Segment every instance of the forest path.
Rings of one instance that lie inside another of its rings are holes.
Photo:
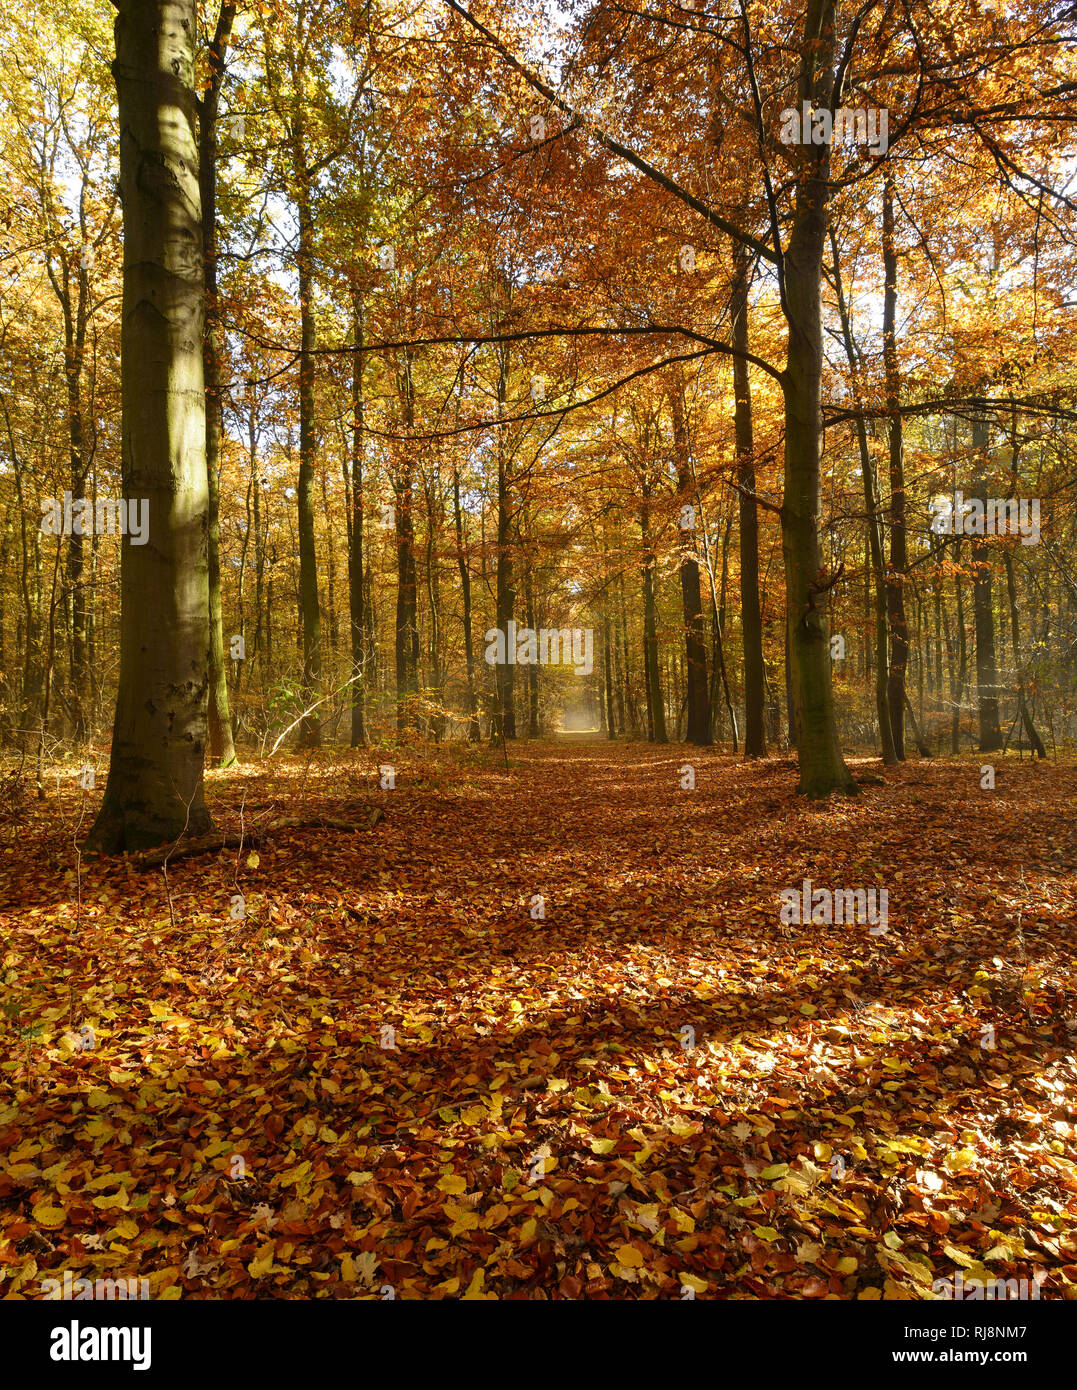
[[[1071,823],[1077,772],[1008,761],[988,794],[973,762],[853,766],[881,777],[858,798],[811,805],[794,796],[795,772],[784,759],[754,765],[715,751],[616,745],[602,739],[542,741],[498,750],[332,754],[211,774],[206,795],[222,830],[275,813],[348,816],[358,803],[382,805],[386,817],[370,832],[303,830],[272,837],[255,852],[183,861],[165,877],[116,862],[83,868],[80,912],[70,838],[81,808],[72,795],[35,807],[0,869],[7,988],[0,1134],[8,1175],[0,1180],[0,1263],[29,1290],[62,1268],[150,1277],[153,1296],[374,1296],[388,1282],[398,1296],[639,1297],[748,1293],[805,1297],[907,1294],[959,1267],[1024,1278],[1045,1270],[1047,1296],[1071,1296],[1076,1283],[1072,995],[1077,902]],[[889,891],[888,932],[872,937],[866,924],[781,926],[779,893],[806,880],[831,890],[876,887]],[[396,789],[373,790],[377,766],[394,759]],[[77,1025],[93,1027],[93,1048],[75,1051]],[[30,1241],[31,1217],[49,1233]]]

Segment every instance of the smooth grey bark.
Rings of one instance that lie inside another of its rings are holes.
[[[640,518],[642,553],[640,565],[642,580],[644,628],[644,666],[648,741],[661,744],[668,743],[659,662],[655,586],[656,559],[651,532],[650,488],[645,478],[643,485]]]
[[[699,564],[696,552],[696,528],[679,525],[680,557],[680,578],[685,639],[687,712],[687,742],[699,746],[711,745],[710,701],[707,674],[707,656],[704,638]],[[669,390],[678,494],[681,504],[695,506],[686,499],[694,495],[689,464],[689,443],[683,380],[679,369],[671,373]]]
[[[208,506],[205,443],[202,240],[195,89],[197,12],[196,0],[117,0],[115,76],[120,122],[120,181],[124,217],[122,330],[122,460],[124,495],[148,505],[149,542],[135,547],[130,534],[122,536],[120,673],[109,772],[102,805],[88,839],[86,848],[109,853],[137,849],[213,829],[202,797],[209,673]]]
[[[404,445],[405,457],[392,476],[397,557],[397,592],[395,634],[395,662],[397,701],[397,728],[400,733],[419,726],[418,691],[419,640],[417,598],[417,574],[413,510],[414,490],[414,463],[410,438],[414,430],[414,388],[411,351],[405,348],[401,367],[397,374],[398,392],[401,398],[407,439]]]
[[[365,627],[363,569],[364,545],[363,459],[365,444],[365,398],[363,380],[365,363],[364,304],[357,285],[353,290],[352,311],[355,352],[352,365],[352,424],[349,546],[348,555],[350,642],[352,670],[350,747],[364,747],[367,740],[365,721],[365,688],[367,675],[364,665]]]
[[[744,753],[746,757],[761,757],[766,755],[766,736],[764,718],[765,686],[759,577],[758,514],[755,499],[754,442],[749,364],[744,356],[733,356],[734,424],[738,489],[741,623],[744,667],[745,728],[744,735]],[[731,298],[732,346],[740,354],[749,350],[748,305],[750,258],[746,248],[735,244],[733,254],[734,276]]]
[[[866,425],[862,416],[857,415],[856,430],[863,484],[870,569],[870,583],[874,598],[875,632],[875,699],[883,761],[887,765],[897,764],[898,758],[893,739],[890,715],[888,670],[889,662],[887,588],[884,556],[882,519],[878,473],[874,457],[869,447]],[[836,237],[831,227],[830,235],[835,290],[844,343],[850,371],[854,403],[859,411],[862,404],[851,319],[845,299]]]
[[[828,620],[828,594],[837,577],[828,573],[823,558],[820,533],[821,493],[821,383],[823,356],[821,305],[822,264],[829,194],[829,146],[810,144],[798,148],[795,203],[790,240],[783,259],[784,311],[788,326],[787,366],[783,374],[785,418],[785,483],[781,514],[787,604],[788,672],[800,776],[797,791],[814,799],[836,792],[855,794],[859,791],[841,754],[835,718]],[[834,0],[809,0],[805,18],[798,100],[820,107],[831,105],[834,81]]]
[[[223,3],[209,51],[209,83],[199,103],[199,178],[202,222],[205,299],[203,339],[206,421],[206,461],[209,513],[208,564],[210,645],[210,679],[207,717],[210,755],[222,768],[236,763],[227,681],[228,671],[223,642],[219,526],[219,480],[223,411],[220,374],[221,336],[217,268],[216,195],[218,139],[217,120],[227,52],[236,5]]]
[[[883,350],[889,455],[890,493],[890,554],[887,581],[887,613],[890,643],[887,697],[893,751],[898,761],[904,760],[904,726],[906,669],[909,653],[908,630],[904,589],[907,573],[906,501],[905,495],[903,427],[900,411],[900,379],[896,338],[897,287],[897,258],[894,230],[894,197],[892,180],[888,170],[884,176],[882,245],[884,266]]]
[[[972,542],[971,555],[973,574],[973,603],[976,646],[976,665],[979,730],[979,751],[985,752],[1002,749],[1003,739],[999,715],[999,691],[995,645],[995,633],[991,547],[983,537],[975,537]],[[972,435],[976,474],[974,485],[975,496],[985,505],[986,501],[988,470],[988,453],[990,437],[988,418],[981,409],[973,416]]]
[[[496,625],[508,641],[510,623],[514,617],[516,600],[515,575],[515,536],[511,465],[505,445],[504,426],[499,424],[497,431],[497,542],[496,585]],[[515,684],[515,663],[506,661],[495,666],[497,703],[490,733],[494,741],[516,737]],[[498,370],[497,383],[497,405],[499,420],[506,407],[510,359],[509,344],[500,344],[496,350]]]
[[[462,511],[460,497],[459,466],[454,456],[453,469],[453,487],[454,523],[457,565],[460,574],[463,608],[463,621],[468,699],[468,742],[479,743],[481,734],[476,692],[472,616],[471,576],[466,553]]]

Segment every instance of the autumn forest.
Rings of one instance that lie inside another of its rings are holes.
[[[1046,1336],[1029,1304],[1077,1297],[1077,9],[1058,0],[510,0],[40,0],[5,16],[0,71],[0,1300],[42,1312],[25,1342],[35,1363],[109,1361],[161,1373],[182,1342],[155,1304],[206,1300],[844,1302],[878,1366],[911,1359],[1036,1361]],[[79,1299],[78,1324],[47,1309]]]

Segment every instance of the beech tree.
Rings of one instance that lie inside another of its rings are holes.
[[[212,829],[202,795],[209,671],[208,505],[205,447],[205,403],[202,348],[204,295],[195,72],[196,0],[116,0],[114,73],[119,107],[121,200],[123,205],[122,448],[124,496],[145,500],[149,519],[148,543],[135,546],[129,533],[122,537],[122,606],[119,685],[107,786],[86,846],[110,854]]]

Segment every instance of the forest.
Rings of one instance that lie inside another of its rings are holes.
[[[149,0],[38,0],[5,16],[0,76],[0,1302],[88,1301],[82,1321],[159,1301],[627,1300],[902,1303],[872,1357],[910,1360],[910,1301],[1027,1323],[1027,1301],[1077,1300],[1077,289],[1077,7],[1051,0]],[[74,1323],[35,1350],[41,1362],[109,1359]]]

